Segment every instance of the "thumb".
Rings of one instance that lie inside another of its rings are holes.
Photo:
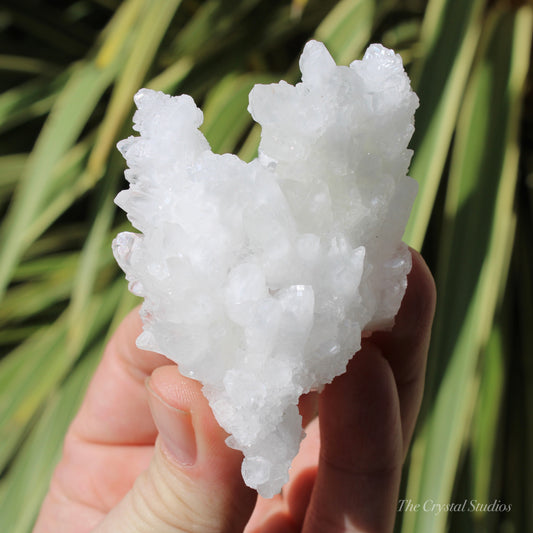
[[[156,426],[159,432],[150,466],[136,481],[132,489],[108,515],[95,531],[99,533],[146,533],[155,531],[162,533],[201,531],[234,532],[243,530],[255,505],[256,493],[244,485],[240,471],[243,454],[227,447],[224,441],[226,435],[216,421],[198,382],[181,376],[176,366],[165,366],[157,368],[147,382],[148,400]]]

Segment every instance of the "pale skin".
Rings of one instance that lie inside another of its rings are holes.
[[[62,459],[57,467],[33,533],[124,533],[225,532],[268,533],[302,532],[309,533],[350,532],[383,533],[393,531],[401,472],[415,425],[423,393],[425,367],[435,303],[435,289],[432,276],[420,255],[413,250],[413,267],[408,279],[408,288],[394,326],[391,332],[372,333],[352,360],[345,375],[336,378],[320,395],[309,395],[300,402],[307,435],[291,468],[289,481],[280,495],[266,501],[244,485],[240,472],[242,454],[225,446],[226,435],[216,422],[198,383],[180,375],[177,366],[161,355],[137,349],[134,342],[143,327],[136,311],[127,316],[109,343],[79,411],[66,436]]]

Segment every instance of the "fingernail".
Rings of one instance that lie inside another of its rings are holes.
[[[178,409],[165,402],[154,390],[150,384],[150,378],[146,379],[145,384],[148,391],[149,404],[153,418],[160,435],[161,440],[166,452],[178,463],[184,466],[192,466],[196,461],[197,450],[195,437],[191,414],[189,412]]]

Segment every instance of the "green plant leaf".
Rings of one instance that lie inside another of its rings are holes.
[[[12,191],[25,164],[28,155],[23,153],[21,154],[13,154],[0,156],[0,202],[6,200],[11,195]]]
[[[69,350],[78,350],[85,333],[86,326],[83,318],[86,307],[90,304],[92,295],[95,289],[95,284],[101,271],[102,266],[108,264],[112,260],[110,248],[110,240],[109,235],[115,210],[113,202],[116,178],[119,174],[117,169],[119,157],[117,153],[114,158],[115,164],[110,166],[110,171],[108,179],[104,181],[101,195],[94,208],[96,212],[95,218],[79,258],[78,268],[73,281],[73,287],[69,309],[69,329],[68,336]],[[123,160],[120,156],[120,166]]]
[[[74,345],[68,341],[70,323],[67,310],[53,325],[41,328],[25,342],[0,361],[0,472],[4,468],[28,425],[42,403],[58,385],[71,368],[84,348],[100,339],[102,330],[110,323],[117,305],[121,300],[120,295],[125,291],[123,280],[119,279],[102,294],[94,295],[85,310],[84,319],[83,337]]]
[[[252,119],[247,110],[249,92],[256,83],[268,83],[273,81],[272,76],[236,75],[229,75],[213,88],[208,95],[204,107],[204,122],[201,129],[209,142],[214,153],[232,152],[245,131],[252,123]]]
[[[436,355],[429,359],[426,400],[434,400],[416,444],[417,452],[414,458],[423,464],[414,467],[409,478],[407,496],[417,503],[432,499],[436,502],[449,502],[478,391],[477,367],[480,355],[488,342],[494,314],[506,282],[515,226],[513,202],[518,170],[517,143],[520,120],[521,99],[529,58],[529,45],[533,19],[530,7],[513,12],[494,8],[491,12],[484,32],[482,49],[467,90],[458,125],[445,210],[446,222],[443,226],[443,241],[437,280],[441,295],[437,312],[431,353]],[[447,515],[421,512],[404,515],[403,530],[417,532],[441,532],[445,530]]]
[[[422,103],[416,115],[416,128],[411,144],[414,154],[409,174],[419,182],[419,191],[403,239],[417,250],[421,248],[432,211],[455,127],[459,107],[462,101],[467,80],[470,73],[481,30],[481,23],[485,0],[466,0],[459,2],[452,0],[431,0],[428,5],[422,29],[422,36],[420,44],[421,58],[413,63],[412,84]]]
[[[491,495],[491,484],[494,471],[496,441],[498,436],[498,424],[500,420],[503,395],[503,389],[506,378],[505,361],[505,355],[501,327],[498,322],[492,330],[485,349],[481,355],[482,365],[480,372],[479,398],[473,417],[471,454],[472,458],[472,497],[479,502],[489,502]],[[490,513],[476,513],[475,520],[482,526]]]
[[[39,79],[30,81],[6,91],[0,95],[0,133],[3,133],[29,120],[47,113],[51,108],[57,97],[58,92],[64,87],[68,76],[63,72],[51,81],[47,79]]]
[[[97,61],[87,61],[76,64],[71,68],[68,81],[56,100],[49,117],[31,153],[17,189],[10,209],[0,229],[0,300],[2,299],[16,263],[24,252],[24,245],[31,245],[20,238],[27,226],[31,224],[39,213],[48,194],[48,188],[56,165],[77,139],[103,93],[113,80],[121,66],[122,55],[118,54],[108,64],[97,57]],[[135,3],[131,0],[115,13],[116,18],[130,19],[128,7]],[[124,53],[124,41],[128,41],[131,35],[125,34],[120,52]],[[102,46],[103,50],[107,46],[105,41]]]

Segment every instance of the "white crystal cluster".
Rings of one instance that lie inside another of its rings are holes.
[[[198,129],[204,116],[188,95],[174,97],[144,89],[135,96],[134,128],[141,134],[118,143],[129,167],[125,174],[130,189],[120,192],[115,200],[141,234],[120,233],[112,244],[116,259],[126,274],[131,292],[144,298],[141,313],[145,329],[136,343],[142,348],[159,352],[176,362],[182,373],[200,381],[218,422],[230,435],[227,444],[244,452],[242,471],[245,482],[267,498],[277,493],[288,479],[288,469],[303,436],[297,404],[301,394],[319,388],[344,371],[349,360],[360,347],[361,331],[390,326],[404,293],[411,264],[408,249],[400,240],[416,193],[416,183],[406,175],[412,152],[406,148],[414,129],[413,116],[418,103],[398,55],[380,45],[370,45],[363,59],[348,66],[337,66],[322,43],[309,41],[300,60],[303,81],[295,86],[284,83],[255,86],[250,94],[249,112],[263,128],[258,158],[247,164],[233,154],[215,155]]]

